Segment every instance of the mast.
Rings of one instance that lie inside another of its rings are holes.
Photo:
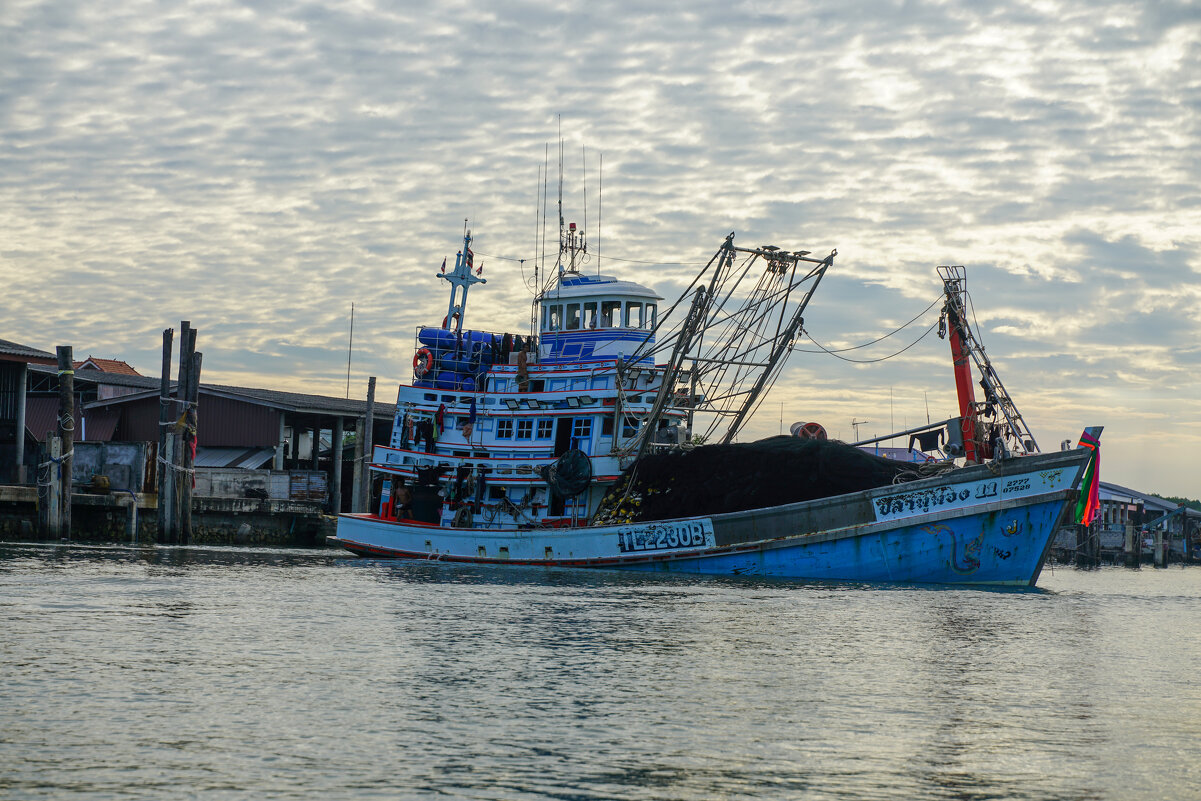
[[[981,462],[997,455],[994,446],[1019,454],[1039,453],[1039,449],[1033,435],[989,360],[983,347],[973,333],[966,316],[966,275],[963,265],[937,267],[938,272],[944,283],[945,302],[939,333],[947,338],[951,348],[965,455],[968,463]],[[971,367],[974,362],[981,376],[979,385],[985,394],[983,401],[976,401]],[[993,422],[985,423],[983,418],[988,418]]]
[[[473,273],[474,255],[470,248],[472,238],[470,230],[465,230],[462,250],[457,253],[455,267],[451,273],[437,273],[438,277],[447,280],[451,286],[447,317],[443,326],[461,334],[466,305],[467,295],[470,286],[476,283],[486,283],[487,280]]]

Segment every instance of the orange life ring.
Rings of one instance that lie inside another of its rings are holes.
[[[802,439],[814,439],[822,441],[827,440],[827,433],[824,428],[820,424],[813,422],[803,424],[796,432],[796,436]]]
[[[433,368],[433,355],[429,349],[423,347],[416,352],[413,361],[413,367],[415,375],[420,378],[426,375]]]

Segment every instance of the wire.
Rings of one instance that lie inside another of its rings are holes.
[[[706,264],[708,262],[669,262],[650,260],[637,260],[617,257],[604,254],[605,260],[637,264],[657,265],[666,266],[693,266]],[[528,258],[522,258],[510,257],[487,253],[477,250],[472,251],[478,256],[520,263],[531,260]],[[595,254],[598,258],[602,255],[599,252]]]
[[[889,333],[863,344],[845,348],[830,350],[818,345],[821,351],[799,349],[795,352],[808,353],[824,352],[832,354],[841,353],[864,348],[884,340],[898,333],[911,325],[927,313],[944,298],[940,295],[924,310],[916,316],[898,328]]]
[[[929,328],[916,340],[900,350],[888,356],[875,359],[859,360],[841,356],[836,352],[825,348],[819,343],[813,339],[809,332],[802,329],[802,333],[807,337],[824,352],[837,358],[848,362],[862,364],[874,363],[884,361],[900,355],[920,342],[933,331],[937,326],[937,322]]]

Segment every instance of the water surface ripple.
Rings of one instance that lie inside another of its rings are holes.
[[[1184,799],[1201,797],[1201,703],[1198,568],[1045,570],[1038,590],[1024,592],[779,582],[360,560],[336,552],[199,548],[136,549],[0,544],[0,797],[12,799],[318,798],[617,799]]]

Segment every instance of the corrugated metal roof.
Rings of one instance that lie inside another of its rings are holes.
[[[43,441],[47,433],[58,429],[59,397],[29,396],[26,400],[26,432],[36,441]],[[103,442],[111,441],[120,418],[120,413],[117,409],[97,408],[86,408],[81,423],[76,427],[75,437],[82,441]]]
[[[201,383],[200,392],[232,398],[297,413],[350,416],[362,416],[366,409],[366,400],[338,398],[255,388],[238,387]],[[161,378],[101,372],[94,370],[80,369],[75,372],[74,381],[140,388],[143,392],[92,402],[87,407],[109,406],[141,399],[159,392]],[[376,401],[375,406],[376,419],[388,419],[395,415],[395,405]],[[51,374],[55,372],[54,367],[31,365],[29,370]],[[171,388],[175,389],[175,382],[171,382]]]
[[[0,338],[0,354],[24,358],[49,359],[54,360],[58,359],[55,354],[44,351]]]
[[[201,446],[197,448],[194,467],[259,469],[274,458],[274,448],[206,447]]]

